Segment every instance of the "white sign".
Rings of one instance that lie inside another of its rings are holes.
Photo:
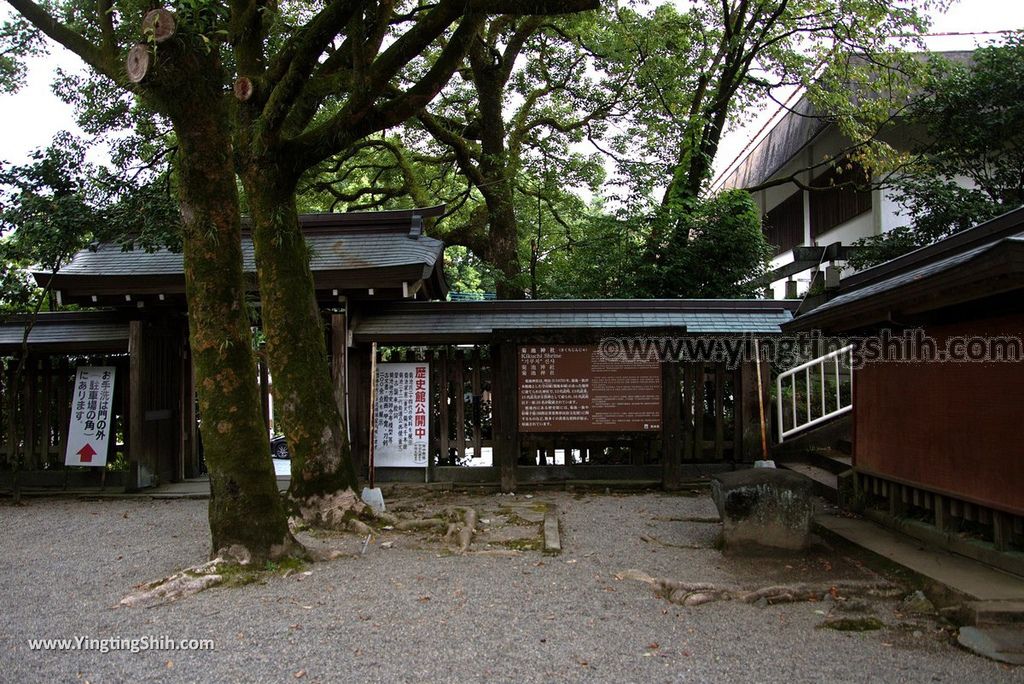
[[[429,382],[428,363],[383,363],[377,365],[375,416],[374,463],[376,467],[426,467],[428,460],[429,436]]]
[[[111,409],[114,389],[115,367],[78,367],[73,393],[65,462],[65,466],[87,466],[102,467],[106,465],[107,452],[113,417]]]

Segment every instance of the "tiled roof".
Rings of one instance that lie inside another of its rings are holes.
[[[31,330],[28,342],[32,345],[46,345],[70,343],[79,343],[83,344],[127,341],[129,336],[129,326],[127,322],[84,321],[80,320],[63,320],[47,321],[44,316]],[[0,325],[0,347],[13,347],[21,345],[24,332],[23,323],[8,322]]]
[[[422,264],[426,267],[434,267],[443,252],[443,242],[426,236],[415,239],[400,234],[363,234],[331,235],[319,234],[306,237],[312,253],[311,265],[312,271],[328,271],[381,268]],[[78,253],[71,262],[60,270],[61,277],[78,276],[174,275],[183,273],[183,255],[163,249],[155,252],[146,252],[141,250],[123,251],[119,245],[104,244],[93,250],[85,250]],[[245,272],[255,272],[255,261],[251,239],[243,238],[243,259]]]
[[[1024,246],[1024,235],[1004,239],[994,243],[985,244],[963,252],[924,265],[920,267],[839,295],[815,308],[807,315],[818,315],[857,301],[864,300],[950,270],[973,260],[982,255],[1009,245]]]
[[[419,335],[488,335],[497,330],[528,330],[593,329],[618,328],[639,332],[646,329],[669,328],[685,328],[688,333],[709,334],[779,333],[781,325],[791,320],[793,314],[780,303],[778,309],[748,310],[731,308],[723,310],[706,309],[677,311],[635,308],[627,299],[618,309],[586,310],[587,301],[559,303],[571,304],[563,310],[555,311],[538,306],[536,311],[530,311],[529,302],[520,302],[516,311],[495,311],[486,305],[437,308],[424,307],[418,311],[411,306],[399,311],[383,311],[360,320],[354,330],[355,334],[368,339],[383,335],[400,335],[412,337]],[[537,305],[547,304],[538,300]]]

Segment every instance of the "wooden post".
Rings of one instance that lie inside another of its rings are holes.
[[[661,364],[662,368],[662,409],[662,444],[663,488],[670,490],[678,489],[681,485],[682,427],[679,362],[669,360]]]
[[[348,393],[348,413],[351,423],[349,430],[353,462],[357,472],[363,474],[367,473],[368,461],[367,440],[369,429],[368,410],[369,362],[368,347],[356,347],[348,355],[349,370],[348,375],[349,386]]]
[[[684,362],[682,369],[683,382],[682,388],[682,460],[691,461],[694,457],[694,427],[693,420],[694,370],[694,364],[690,362]]]
[[[741,382],[739,408],[739,417],[742,423],[742,442],[738,459],[744,463],[751,463],[762,458],[760,418],[760,406],[757,371],[756,364],[751,361],[746,361],[741,364],[740,372]],[[762,387],[766,387],[767,383],[762,376]],[[771,411],[766,409],[766,421]],[[768,370],[763,367],[762,374]]]
[[[742,413],[741,408],[742,402],[741,398],[742,382],[740,367],[737,367],[732,370],[733,428],[732,445],[730,461],[733,465],[741,460],[741,447],[743,440],[743,425],[741,417]]]
[[[947,534],[952,531],[952,517],[949,507],[949,503],[945,496],[937,494],[933,498],[934,524],[936,528],[940,533]]]
[[[346,411],[346,388],[347,380],[346,376],[347,366],[346,362],[347,350],[347,330],[346,313],[332,313],[330,317],[331,367],[331,373],[334,392],[334,398],[347,429],[348,417]],[[351,429],[349,433],[351,438]]]
[[[493,421],[495,437],[493,450],[500,474],[500,485],[503,492],[514,492],[516,485],[516,471],[519,453],[518,415],[517,348],[515,344],[506,342],[492,348],[493,366],[496,370],[492,391]]]
[[[439,383],[439,421],[440,425],[439,442],[439,457],[442,462],[447,463],[449,458],[449,399],[448,348],[444,347],[438,360],[439,366],[438,371]]]
[[[427,350],[425,356],[428,367],[428,372],[430,391],[427,396],[428,406],[428,420],[429,428],[428,435],[427,472],[426,478],[427,482],[435,482],[435,455],[438,451],[441,426],[434,409],[434,396],[441,397],[438,370],[439,366],[436,362],[433,350]]]
[[[134,490],[149,484],[143,481],[142,464],[144,447],[143,432],[142,375],[142,321],[134,320],[129,323],[129,361],[128,402],[129,406],[127,455],[128,469],[126,484],[126,490]]]
[[[51,414],[53,403],[53,389],[51,364],[49,356],[44,356],[41,363],[41,369],[43,385],[41,399],[41,420],[40,449],[43,467],[50,467],[50,449],[52,440],[51,419]]]
[[[695,367],[693,403],[694,407],[694,459],[698,462],[704,462],[704,414],[706,389],[705,384],[705,367],[703,362],[699,362]]]
[[[1008,515],[1001,511],[992,510],[992,517],[993,544],[996,551],[1005,551],[1009,549],[1012,527],[1012,523]]]
[[[179,337],[180,373],[179,398],[179,432],[180,454],[179,477],[185,479],[196,477],[198,473],[198,466],[195,450],[195,400],[192,363],[187,338],[187,330],[184,330],[183,337]]]
[[[479,459],[481,454],[482,444],[482,439],[481,422],[482,416],[481,403],[482,391],[481,370],[480,366],[481,362],[481,356],[479,347],[475,346],[473,350],[471,358],[472,362],[472,369],[471,380],[473,400],[472,407],[472,435],[474,454],[474,458]]]
[[[455,387],[456,407],[455,424],[457,457],[461,462],[465,457],[465,446],[466,442],[465,425],[465,393],[464,370],[464,353],[459,349],[455,354],[454,364],[453,383]]]
[[[725,370],[725,363],[718,363],[715,367],[715,434],[714,457],[716,462],[720,462],[724,461],[724,428],[725,424],[724,415],[724,400],[725,386],[724,382]]]
[[[68,437],[71,403],[69,383],[73,381],[68,378],[69,371],[67,357],[61,357],[58,363],[57,389],[57,414],[58,418],[57,429],[58,436],[57,445],[57,463],[63,467]],[[113,426],[113,403],[110,418],[110,425]],[[111,439],[111,444],[115,443],[117,439]]]
[[[36,414],[35,389],[36,370],[33,366],[33,360],[30,354],[24,361],[23,394],[23,401],[21,417],[24,428],[23,436],[24,442],[23,447],[25,470],[32,470],[39,469],[35,453],[35,430],[34,432]]]

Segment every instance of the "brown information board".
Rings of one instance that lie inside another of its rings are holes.
[[[659,361],[620,361],[603,358],[596,345],[524,345],[519,347],[519,430],[523,432],[605,432],[656,431],[661,429],[661,370]]]

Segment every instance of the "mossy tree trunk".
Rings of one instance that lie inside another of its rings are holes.
[[[276,165],[255,162],[245,165],[243,179],[253,223],[253,236],[260,287],[264,329],[267,339],[267,357],[272,375],[276,417],[288,441],[292,476],[289,495],[300,506],[315,498],[357,489],[358,483],[343,415],[336,401],[329,371],[323,320],[320,313],[309,263],[309,250],[300,229],[295,198],[295,180],[281,174]]]
[[[158,49],[154,73],[145,82],[144,96],[172,120],[178,141],[177,183],[182,221],[185,275],[191,345],[207,466],[211,485],[209,513],[213,555],[223,551],[258,562],[294,551],[296,544],[289,531],[283,501],[278,490],[269,450],[269,438],[263,424],[250,325],[245,307],[245,281],[242,267],[240,210],[226,102],[220,86],[225,76],[218,60],[195,39],[184,36]]]

